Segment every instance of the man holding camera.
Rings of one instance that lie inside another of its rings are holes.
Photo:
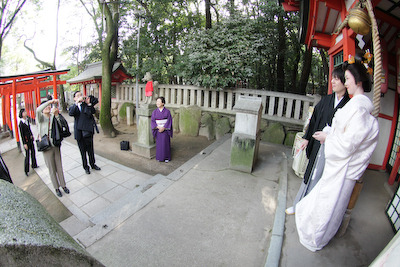
[[[88,155],[89,159],[89,163],[92,169],[97,170],[101,169],[95,163],[95,159],[93,145],[93,139],[94,129],[96,126],[93,114],[95,113],[94,105],[98,104],[98,99],[93,96],[83,96],[81,92],[78,91],[74,93],[74,99],[75,103],[69,109],[69,115],[74,117],[74,136],[77,141],[79,149],[81,154],[83,166],[85,170],[86,174],[90,174],[90,170],[88,164],[86,154]]]

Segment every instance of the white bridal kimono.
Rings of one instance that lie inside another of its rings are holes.
[[[323,131],[328,133],[325,142],[325,167],[321,178],[311,192],[302,199],[296,206],[295,221],[301,244],[312,251],[320,250],[327,244],[336,233],[340,226],[350,198],[355,182],[360,178],[367,167],[371,156],[377,144],[379,128],[377,120],[370,113],[374,107],[368,97],[364,95],[356,95],[342,108],[337,111],[332,122],[332,127],[325,127]]]

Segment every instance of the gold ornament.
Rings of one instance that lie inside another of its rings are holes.
[[[350,10],[349,15],[348,25],[355,33],[363,35],[367,35],[370,31],[371,26],[371,22],[369,17],[365,10],[359,7],[354,7],[354,8]]]

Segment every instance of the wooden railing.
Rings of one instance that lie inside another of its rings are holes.
[[[205,111],[216,112],[228,114],[235,114],[233,108],[237,99],[240,95],[261,97],[263,106],[262,114],[262,118],[269,120],[299,125],[303,125],[308,116],[308,111],[309,107],[314,105],[320,100],[319,96],[312,97],[308,96],[277,92],[246,89],[220,90],[206,89],[201,87],[184,85],[174,85],[160,84],[158,87],[159,95],[165,97],[167,107],[177,108],[184,106],[196,105]],[[121,102],[136,102],[136,84],[121,84],[116,87],[116,98],[112,101]],[[143,101],[145,97],[145,84],[139,84],[139,102]]]

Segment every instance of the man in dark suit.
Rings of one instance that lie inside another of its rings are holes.
[[[309,160],[304,176],[304,179],[294,201],[294,205],[286,210],[286,214],[294,214],[295,210],[295,206],[303,197],[309,193],[319,180],[322,173],[325,160],[324,150],[320,150],[321,145],[319,141],[314,138],[313,134],[318,131],[322,131],[324,127],[328,125],[331,126],[334,115],[337,110],[345,105],[350,99],[347,91],[344,85],[345,81],[344,72],[341,67],[336,67],[332,73],[332,81],[331,79],[333,93],[322,98],[320,102],[315,106],[313,114],[310,120],[308,128],[303,138],[300,149],[306,149],[306,154]],[[316,164],[318,158],[320,167],[316,170]]]
[[[83,166],[87,174],[90,174],[90,170],[88,165],[86,153],[88,155],[90,167],[95,170],[101,170],[95,163],[95,159],[93,145],[93,138],[95,123],[93,114],[95,113],[94,105],[98,103],[97,97],[89,96],[90,97],[83,96],[81,92],[78,91],[74,93],[74,98],[75,104],[69,108],[69,115],[74,117],[74,136],[77,141],[79,149],[81,154]]]
[[[27,117],[27,113],[25,109],[21,107],[19,114],[20,121],[19,124],[19,128],[22,141],[26,153],[25,156],[24,169],[26,176],[28,176],[29,170],[29,159],[31,155],[32,168],[37,168],[37,164],[35,155],[34,138],[31,130],[29,121]]]

